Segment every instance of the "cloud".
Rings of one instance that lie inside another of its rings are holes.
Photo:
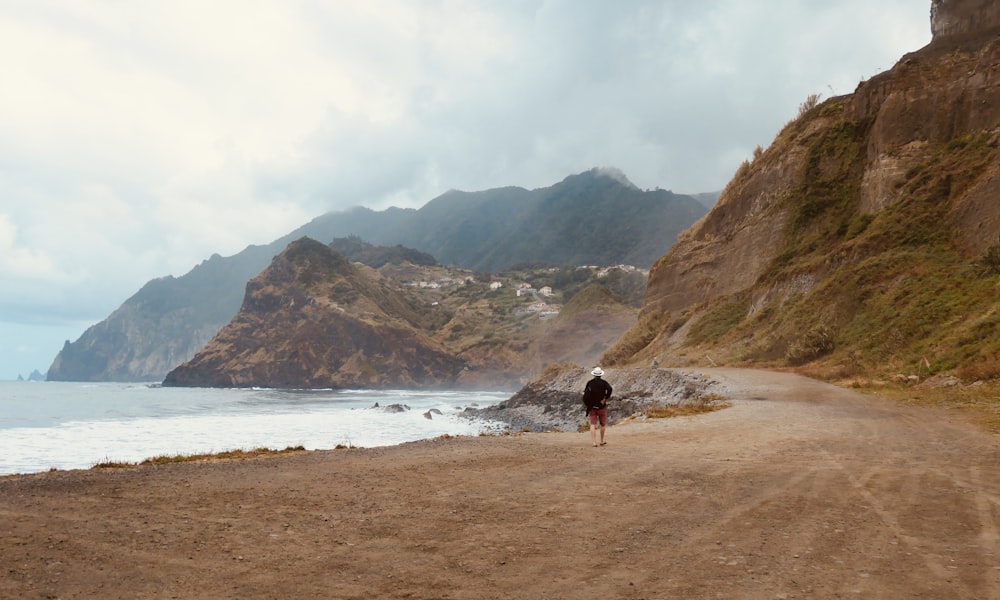
[[[810,2],[631,0],[627,2],[536,0],[476,3],[441,0],[374,0],[369,2],[193,0],[35,0],[0,4],[0,55],[4,56],[4,87],[0,107],[0,322],[68,324],[67,339],[83,333],[81,323],[100,321],[151,278],[182,274],[213,253],[232,255],[252,243],[267,243],[324,212],[355,206],[418,206],[449,189],[479,190],[508,185],[539,188],[595,166],[620,168],[637,186],[695,193],[720,189],[756,145],[766,146],[809,94],[842,94],[930,40],[926,9],[913,0]]]
[[[64,279],[65,275],[56,271],[53,261],[45,255],[17,245],[17,229],[6,215],[0,214],[0,276],[11,279],[30,275],[52,280]]]

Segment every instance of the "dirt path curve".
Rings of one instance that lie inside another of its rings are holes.
[[[591,448],[588,434],[560,433],[433,440],[390,448],[317,452],[282,458],[0,478],[0,598],[595,598],[972,598],[1000,599],[1000,440],[949,418],[946,411],[908,408],[785,373],[711,369],[735,402],[732,408],[696,417],[624,424],[610,429],[606,448]]]

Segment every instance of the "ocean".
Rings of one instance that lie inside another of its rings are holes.
[[[151,457],[185,455],[261,448],[282,449],[301,445],[307,449],[331,449],[339,445],[362,447],[385,446],[446,435],[473,435],[504,430],[503,424],[458,417],[466,407],[486,407],[511,397],[509,392],[442,392],[414,391],[231,389],[162,387],[154,383],[0,382],[0,475],[41,472],[53,469],[85,469],[102,462],[138,462]],[[393,404],[407,406],[401,413],[386,409]]]

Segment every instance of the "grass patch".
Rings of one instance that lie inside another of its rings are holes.
[[[995,380],[975,385],[925,388],[896,386],[876,387],[870,384],[864,384],[857,386],[860,391],[895,401],[910,406],[929,407],[960,411],[967,420],[978,425],[995,434],[1000,434],[1000,381]]]
[[[670,322],[670,312],[650,311],[640,315],[638,322],[625,333],[619,339],[601,358],[601,364],[608,366],[614,366],[625,363],[663,333]]]
[[[748,295],[744,294],[739,297],[725,300],[712,307],[693,323],[685,343],[690,346],[718,340],[744,320],[749,313],[749,300]]]
[[[648,418],[670,418],[675,417],[690,416],[717,411],[730,407],[732,403],[723,397],[716,394],[708,394],[699,397],[691,401],[674,406],[657,406],[648,408],[644,411],[644,415]]]
[[[215,453],[185,455],[161,456],[146,459],[137,463],[133,463],[117,461],[107,461],[95,464],[92,469],[123,468],[140,465],[158,465],[175,463],[217,460],[239,460],[279,455],[294,454],[307,451],[302,445],[294,447],[290,446],[280,450],[276,450],[262,447],[250,450],[232,450]]]

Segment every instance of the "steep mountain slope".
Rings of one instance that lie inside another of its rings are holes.
[[[67,341],[49,369],[46,378],[50,380],[93,381],[159,381],[169,369],[194,355],[238,311],[244,286],[274,254],[270,247],[252,246],[237,255],[225,258],[215,254],[180,278],[166,277],[150,281],[104,320],[87,329],[74,343]]]
[[[768,149],[740,168],[711,211],[679,239],[675,247],[652,268],[640,320],[605,357],[607,363],[629,364],[659,356],[666,363],[708,362],[738,364],[800,365],[826,375],[889,374],[904,370],[925,375],[949,371],[970,379],[1000,376],[1000,170],[1000,7],[977,0],[934,1],[932,44],[901,59],[893,69],[860,84],[853,95],[826,100],[787,125]]]
[[[393,208],[378,212],[363,208],[323,215],[266,246],[252,246],[231,257],[214,256],[180,278],[168,277],[151,281],[105,320],[88,329],[76,342],[67,342],[47,372],[48,380],[108,381],[158,381],[172,368],[188,359],[231,319],[242,303],[245,283],[291,242],[304,236],[325,242],[354,235],[370,243],[391,246],[399,244],[431,254],[441,262],[479,270],[499,270],[518,263],[563,261],[569,265],[630,263],[646,268],[667,250],[677,234],[706,212],[693,198],[660,191],[642,192],[611,171],[595,169],[547,188],[530,191],[519,188],[502,188],[473,193],[447,192],[418,210]],[[590,235],[580,235],[570,225],[592,221],[594,212],[601,212],[600,222],[607,239],[596,245]]]
[[[430,201],[407,221],[373,236],[380,243],[398,243],[430,253],[444,264],[453,264],[466,268],[490,271],[507,267],[524,259],[519,256],[512,262],[484,266],[482,257],[499,242],[499,238],[506,233],[537,205],[537,194],[522,188],[508,187],[478,192],[450,191]]]
[[[638,189],[619,172],[596,169],[585,173],[568,177],[559,185],[540,191],[540,200],[512,227],[505,229],[502,237],[484,248],[485,252],[473,267],[489,271],[518,262],[536,262],[544,264],[593,264],[606,265],[620,263],[646,267],[666,252],[680,233],[705,213],[704,207],[690,196],[680,196],[664,190],[644,192]],[[581,247],[587,247],[587,254],[580,253]]]
[[[452,384],[463,366],[460,361],[414,330],[421,316],[413,310],[413,304],[398,291],[381,285],[326,245],[303,237],[274,259],[269,267],[248,283],[244,303],[236,317],[190,361],[169,372],[163,384],[192,386],[343,387],[439,386]]]
[[[371,243],[385,245],[400,244],[432,254],[439,262],[492,273],[520,263],[540,263],[553,265],[606,264],[626,263],[646,269],[669,249],[677,236],[708,211],[696,198],[663,190],[643,191],[630,182],[624,174],[614,169],[596,168],[567,178],[553,186],[531,190],[509,187],[477,192],[450,191],[430,201],[419,210],[399,215],[387,227],[368,222],[364,230],[358,221],[367,214],[363,209],[350,212],[351,221],[343,221],[339,213],[323,215],[295,233],[323,240],[332,232],[337,236],[356,235]]]

